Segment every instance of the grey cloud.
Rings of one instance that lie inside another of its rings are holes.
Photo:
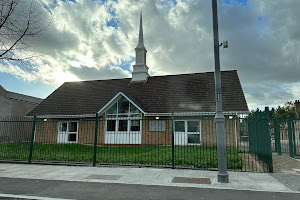
[[[70,50],[77,49],[79,44],[79,41],[77,37],[73,34],[65,30],[61,31],[58,30],[54,27],[50,27],[39,39],[31,41],[31,44],[35,46],[35,50],[38,52],[47,53],[59,53]]]
[[[250,107],[253,109],[257,107],[262,107],[270,105],[278,105],[284,103],[288,100],[292,100],[294,97],[293,93],[290,89],[283,86],[284,85],[279,85],[275,82],[271,83],[266,83],[262,84],[256,83],[251,83],[245,84],[243,85],[243,89],[248,99],[248,105],[250,102]]]
[[[76,4],[58,1],[58,5],[53,11],[53,29],[46,33],[45,38],[36,43],[37,48],[44,51],[50,49],[56,53],[51,55],[50,64],[53,68],[60,66],[64,70],[68,70],[82,80],[129,77],[130,73],[119,68],[111,67],[111,64],[118,64],[121,60],[129,61],[135,53],[134,49],[137,44],[139,17],[140,10],[143,8],[144,37],[145,45],[148,51],[147,64],[152,75],[214,71],[214,64],[211,2],[194,0],[179,2],[188,6],[188,11],[184,10],[170,15],[175,6],[170,3],[162,4],[160,0],[144,0],[140,1],[122,0],[117,3],[109,2],[116,10],[116,16],[119,20],[118,29],[102,27],[111,16],[107,11],[108,4],[99,5],[92,1],[79,0]],[[300,48],[300,27],[297,20],[300,19],[300,3],[296,0],[275,1],[269,0],[252,0],[247,2],[247,8],[238,3],[229,5],[219,1],[219,27],[220,41],[229,40],[229,49],[220,49],[221,61],[221,70],[237,69],[249,104],[258,105],[279,104],[297,97],[292,91],[280,87],[280,85],[291,84],[299,84]],[[74,62],[79,62],[78,67],[72,67]],[[85,60],[90,61],[87,65]]]
[[[86,66],[80,66],[82,67],[78,68],[73,67],[68,70],[73,73],[75,75],[82,80],[99,80],[106,79],[123,78],[127,78],[130,76],[128,72],[124,72],[121,68],[117,67],[107,66],[109,67],[102,68],[96,69],[98,68],[90,68]]]

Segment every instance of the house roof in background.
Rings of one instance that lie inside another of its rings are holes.
[[[31,111],[27,115],[31,116],[36,115],[73,115],[94,114],[98,111],[112,98],[119,92],[123,92],[125,94],[135,102],[143,107],[147,113],[193,112],[215,112],[215,85],[213,72],[208,72],[204,73],[200,73],[160,76],[151,77],[145,82],[132,83],[131,78],[73,82],[67,82],[62,85]],[[248,107],[244,95],[237,72],[237,70],[231,71],[221,71],[223,103],[223,111],[248,111]]]
[[[33,104],[38,104],[42,102],[43,100],[43,99],[35,97],[22,94],[18,93],[16,93],[8,91],[5,89],[0,85],[0,87],[1,93],[5,95],[7,99],[14,100],[14,101],[18,101],[25,102]]]

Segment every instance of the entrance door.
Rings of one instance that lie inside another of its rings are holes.
[[[78,122],[74,121],[70,121],[72,122],[59,122],[58,132],[57,137],[57,143],[76,143],[78,138]]]
[[[182,120],[180,121],[174,121],[174,126],[175,124],[174,130],[175,128],[174,135],[174,141],[175,145],[187,145],[187,136],[186,125],[186,121]]]
[[[195,121],[189,120],[187,122],[187,130],[188,140],[188,144],[199,144],[201,143],[201,139],[200,126],[201,125],[200,120]]]

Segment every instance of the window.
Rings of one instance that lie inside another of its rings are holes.
[[[71,142],[76,142],[76,138],[77,134],[71,133],[68,135],[68,141]]]
[[[107,131],[115,131],[116,125],[116,120],[107,120]]]
[[[188,143],[193,144],[200,144],[200,134],[188,134]]]
[[[109,131],[113,132],[117,131],[118,132],[122,132],[135,131],[140,132],[141,128],[141,124],[140,120],[142,116],[141,111],[125,98],[124,97],[120,99],[106,111],[106,118],[107,116],[106,124],[107,128],[106,129],[109,133]]]
[[[122,99],[118,101],[118,113],[123,114],[127,114],[128,117],[129,109],[129,101],[127,99],[123,98]]]
[[[67,130],[67,122],[62,122],[60,126],[59,127],[59,131],[62,132],[68,131]]]
[[[110,114],[115,115],[117,114],[117,104],[114,104],[106,113],[107,114],[109,114],[112,115]]]
[[[122,118],[126,117],[130,117],[141,118],[141,111],[137,108],[125,98],[124,97],[119,100],[106,111],[106,114],[107,118],[115,118],[122,117]]]
[[[166,121],[164,120],[153,120],[152,122],[151,120],[149,126],[150,130],[151,131],[166,131]]]
[[[77,122],[69,122],[69,127],[68,131],[71,132],[77,132]]]
[[[128,120],[119,120],[119,127],[118,131],[127,131],[128,124]]]
[[[200,144],[200,122],[198,121],[187,121],[188,137],[188,143],[191,144]]]
[[[199,121],[188,121],[188,132],[200,132],[200,126]]]
[[[65,122],[59,122],[58,133],[57,142],[60,143],[77,142],[78,130],[78,122],[74,121],[69,122],[63,121]]]
[[[130,130],[133,131],[140,131],[140,120],[131,120],[131,126]]]
[[[185,132],[185,121],[175,121],[175,132]]]

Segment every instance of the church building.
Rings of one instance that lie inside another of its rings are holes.
[[[207,119],[213,119],[216,112],[214,72],[156,76],[149,76],[146,60],[147,51],[144,45],[143,34],[142,16],[140,17],[139,40],[135,49],[136,53],[136,63],[133,67],[132,78],[70,82],[64,83],[26,115],[35,116],[37,120],[35,134],[35,143],[65,143],[94,144],[95,124],[97,122],[97,145],[104,145],[119,144],[126,145],[171,145],[173,136],[175,145],[215,145],[215,143],[204,144],[209,134],[205,131],[209,125],[215,131],[214,124],[207,125]],[[236,70],[221,72],[223,107],[224,114],[226,118],[248,112],[248,108],[238,75]],[[238,137],[236,132],[232,141],[237,144]],[[215,133],[209,137],[216,137]]]

